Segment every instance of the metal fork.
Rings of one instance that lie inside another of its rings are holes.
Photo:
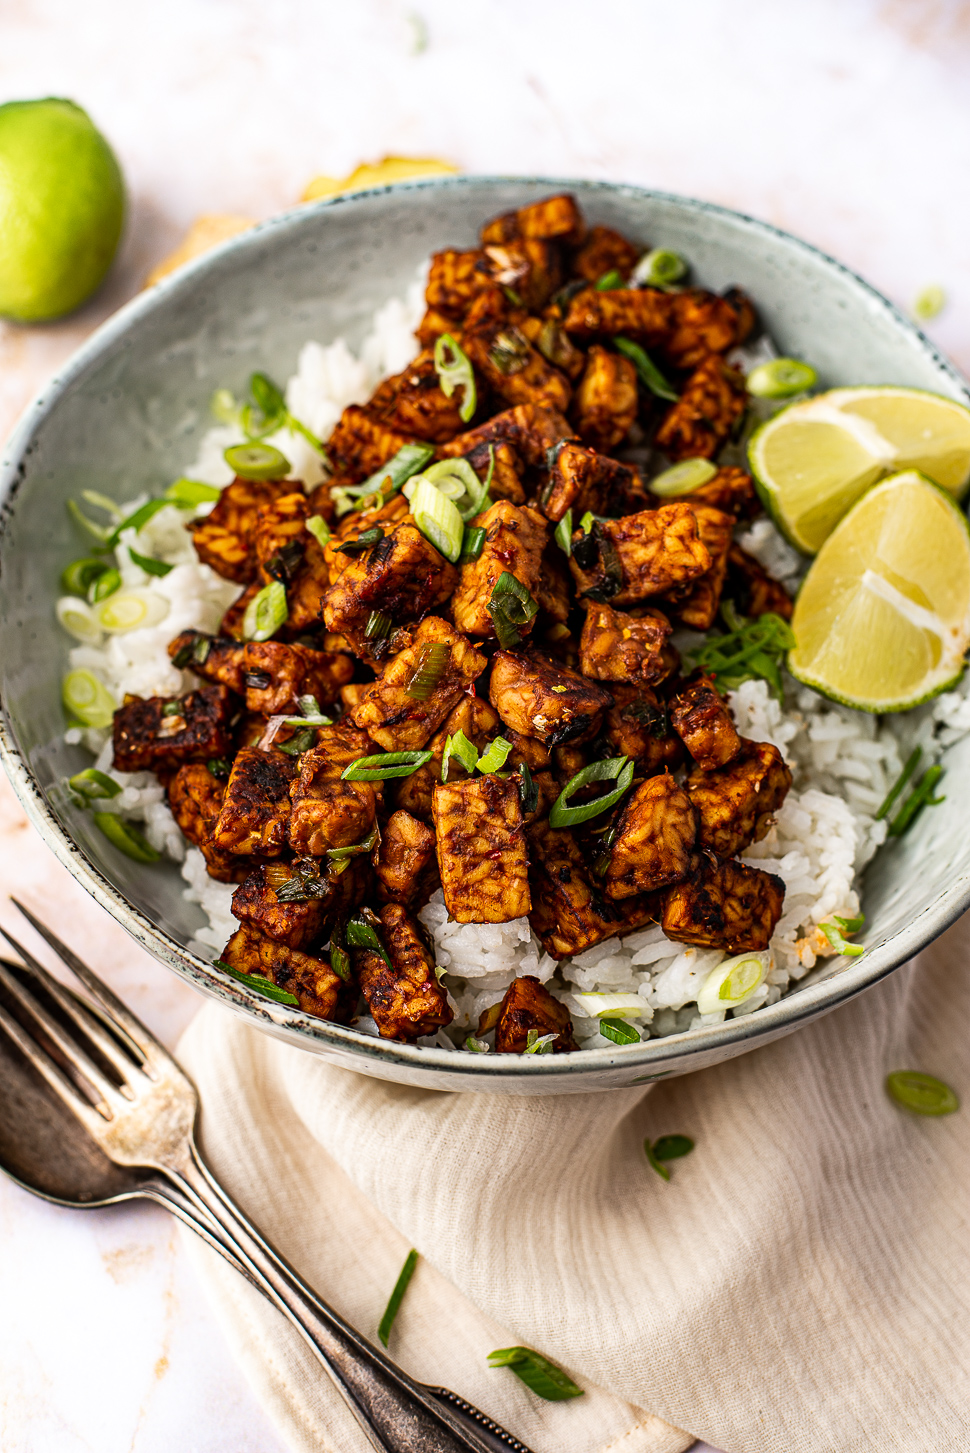
[[[183,1218],[248,1277],[296,1328],[325,1367],[375,1447],[389,1453],[530,1453],[523,1443],[448,1389],[430,1388],[411,1379],[321,1300],[239,1209],[203,1161],[193,1136],[199,1107],[197,1090],[178,1064],[97,975],[15,898],[14,904],[94,998],[92,1007],[61,985],[7,930],[0,931],[27,966],[22,980],[0,962],[0,983],[24,1013],[21,1020],[0,1003],[0,1027],[113,1163],[120,1166],[155,1170],[176,1191]],[[36,981],[59,1008],[63,1017],[55,1017],[33,991],[29,981]]]

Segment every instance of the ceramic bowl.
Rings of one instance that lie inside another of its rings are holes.
[[[60,571],[79,550],[64,504],[88,486],[123,499],[146,487],[157,493],[182,472],[209,423],[207,403],[216,386],[241,390],[256,367],[282,379],[291,374],[305,339],[361,341],[376,306],[403,292],[428,252],[449,245],[473,245],[484,219],[566,188],[576,194],[589,222],[611,225],[642,243],[671,248],[688,258],[700,283],[719,290],[736,283],[750,293],[781,351],[812,359],[824,384],[893,383],[916,386],[970,402],[961,376],[889,302],[835,260],[771,226],[718,206],[626,186],[543,179],[458,177],[349,195],[294,210],[241,235],[135,299],[94,334],[29,408],[7,447],[0,471],[0,576],[2,749],[6,770],[33,823],[62,862],[138,942],[181,977],[265,1031],[363,1073],[427,1088],[534,1094],[587,1091],[636,1084],[709,1066],[792,1032],[877,982],[941,933],[970,903],[970,839],[964,820],[970,782],[970,739],[947,753],[946,802],[921,818],[908,836],[880,853],[867,872],[863,897],[869,925],[862,959],[834,961],[776,1004],[700,1032],[567,1056],[480,1056],[390,1043],[274,1005],[219,975],[184,947],[201,923],[201,911],[182,898],[183,881],[174,865],[139,866],[123,856],[52,788],[91,760],[80,748],[66,746],[59,687],[70,643],[53,618]]]

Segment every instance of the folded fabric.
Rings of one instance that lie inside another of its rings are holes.
[[[390,1352],[411,1374],[466,1395],[540,1453],[680,1453],[698,1436],[731,1453],[909,1453],[970,1448],[970,1110],[934,1120],[903,1111],[884,1092],[885,1075],[896,1068],[922,1069],[939,1076],[970,1100],[966,1039],[970,1020],[969,917],[914,962],[840,1010],[783,1040],[720,1066],[643,1089],[540,1099],[426,1091],[359,1076],[261,1033],[221,1008],[209,1007],[190,1025],[178,1052],[203,1094],[202,1144],[217,1174],[279,1248],[348,1319],[372,1337],[409,1246],[422,1255],[392,1333]],[[295,1449],[363,1453],[370,1446],[298,1337],[241,1277],[200,1244],[196,1254],[203,1279],[248,1378]],[[517,1343],[535,1348],[564,1366],[586,1393],[569,1403],[541,1403],[508,1369],[488,1369],[487,1352]],[[668,1184],[646,1162],[642,1141],[672,1132],[692,1136],[697,1149],[672,1165]]]

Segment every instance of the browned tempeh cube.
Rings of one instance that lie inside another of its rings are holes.
[[[743,377],[717,354],[708,356],[688,379],[678,402],[671,406],[656,434],[656,444],[674,460],[697,457],[712,458],[728,438],[735,424],[744,412],[748,402]]]
[[[700,768],[709,771],[724,765],[740,752],[741,742],[728,709],[710,677],[701,675],[673,696],[670,707],[670,720],[673,728],[683,741],[688,751]]]
[[[345,409],[327,444],[328,454],[334,466],[345,478],[345,482],[360,483],[375,472],[406,444],[415,442],[414,436],[401,430],[391,429],[358,406],[352,405]]]
[[[740,323],[738,313],[728,300],[702,289],[690,289],[670,295],[670,332],[663,344],[663,354],[674,367],[684,370],[694,368],[710,354],[724,354],[739,341]]]
[[[661,680],[668,674],[662,651],[672,629],[669,619],[659,611],[647,609],[637,616],[615,611],[607,604],[589,603],[580,643],[580,658],[583,675],[590,678],[613,682],[652,684]]]
[[[230,723],[238,703],[228,688],[221,685],[207,685],[182,697],[149,697],[127,696],[124,703],[114,714],[113,734],[114,766],[122,772],[174,769],[188,761],[202,761],[226,755],[231,746]]]
[[[586,288],[571,299],[564,326],[569,334],[581,343],[624,336],[640,343],[647,349],[655,348],[668,338],[671,328],[672,296],[653,288],[599,291],[594,288]]]
[[[225,795],[225,783],[214,777],[206,764],[188,762],[178,770],[167,786],[167,798],[175,821],[188,840],[199,848],[205,858],[208,875],[221,882],[238,881],[249,869],[250,865],[216,847],[213,841],[213,833]]]
[[[548,519],[555,522],[561,520],[568,508],[572,508],[576,522],[587,511],[597,515],[602,514],[622,500],[639,485],[635,471],[630,467],[577,443],[566,441],[555,449],[550,465],[548,480],[541,497],[541,508]]]
[[[390,967],[378,953],[368,949],[353,951],[362,994],[383,1038],[409,1041],[432,1033],[451,1022],[453,1014],[446,992],[438,983],[433,955],[418,924],[400,904],[388,904],[381,910],[379,935],[390,962]]]
[[[708,631],[717,617],[725,578],[734,524],[734,516],[702,504],[690,504],[697,520],[700,538],[710,553],[712,563],[708,571],[692,583],[684,595],[671,595],[671,608],[682,624],[698,631]]]
[[[222,577],[244,585],[251,581],[256,571],[256,536],[261,513],[269,509],[276,500],[293,493],[295,487],[293,481],[256,481],[237,478],[223,489],[213,509],[207,516],[188,525],[198,557]]]
[[[441,781],[444,750],[448,737],[462,731],[480,753],[501,728],[500,718],[488,701],[480,697],[463,694],[429,744],[433,759],[409,776],[390,783],[395,805],[430,823],[432,819],[432,797],[434,786]],[[456,757],[450,757],[447,776],[452,780],[462,780],[468,775]]]
[[[658,910],[652,898],[630,898],[619,905],[605,898],[591,876],[574,835],[569,829],[552,829],[546,819],[531,824],[527,830],[530,861],[530,882],[533,906],[529,920],[545,951],[557,960],[577,954],[615,935],[630,932],[657,918]]]
[[[487,608],[496,584],[502,574],[509,571],[534,597],[537,591],[548,527],[544,516],[534,509],[516,506],[505,500],[499,500],[472,522],[487,531],[479,559],[463,564],[452,602],[452,612],[456,627],[472,637],[495,637],[494,621]],[[526,631],[531,630],[531,622],[519,629]]]
[[[433,348],[436,341],[442,334],[450,332],[454,334],[455,330],[461,327],[455,317],[447,315],[436,309],[428,308],[415,331],[415,336],[421,348]]]
[[[568,622],[573,603],[572,584],[566,561],[558,545],[547,545],[542,558],[539,580],[534,594],[541,611],[554,623],[564,625]]]
[[[297,770],[294,758],[274,749],[262,750],[257,747],[246,747],[239,752],[233,764],[223,805],[213,833],[215,846],[227,852],[239,855],[278,856],[287,844],[287,826],[290,813],[290,784]]]
[[[466,327],[462,335],[462,346],[477,371],[496,395],[510,405],[532,404],[550,407],[565,413],[573,393],[568,379],[550,364],[531,344],[528,339],[515,324],[501,319]]]
[[[728,764],[711,772],[695,768],[687,779],[686,790],[699,815],[699,845],[721,858],[733,857],[766,835],[791,786],[792,776],[778,749],[771,743],[742,739],[740,753]]]
[[[774,875],[729,859],[715,868],[705,862],[689,880],[669,889],[664,902],[662,925],[665,935],[673,940],[736,953],[766,949],[782,912],[785,893],[784,881]]]
[[[438,864],[446,906],[451,917],[459,922],[507,922],[526,915],[531,907],[527,869],[528,865],[518,784],[514,776],[504,780],[490,773],[464,780],[439,784],[434,789],[433,806]]]
[[[739,613],[743,616],[756,618],[770,611],[787,621],[791,619],[793,608],[793,601],[782,584],[772,578],[756,559],[736,544],[731,544],[728,556],[727,589]]]
[[[494,287],[494,282],[488,260],[484,252],[478,249],[466,250],[446,249],[432,255],[425,296],[428,309],[455,319],[462,319],[475,298],[483,291]]]
[[[680,738],[671,730],[666,710],[650,687],[613,683],[610,688],[615,704],[608,712],[604,722],[604,733],[613,755],[627,755],[635,761],[639,770],[650,774],[664,769],[675,770],[684,760],[685,752]]]
[[[324,598],[330,584],[330,576],[325,551],[309,531],[305,530],[303,539],[304,549],[303,558],[286,587],[288,610],[287,631],[292,634],[319,629],[322,622]],[[318,509],[313,513],[324,513]],[[332,514],[332,505],[328,513]]]
[[[402,809],[393,813],[384,827],[374,858],[378,897],[383,901],[407,905],[426,902],[437,882],[434,833],[424,822]]]
[[[301,486],[294,486],[291,481],[289,493],[273,501],[259,513],[255,539],[256,559],[270,577],[286,582],[295,573],[302,559],[306,543],[311,537],[305,529],[305,521],[312,511],[307,497]]]
[[[699,534],[696,516],[688,504],[672,504],[611,520],[597,521],[588,535],[580,528],[573,534],[573,551],[570,563],[579,592],[593,599],[608,600],[614,607],[631,604],[691,583],[711,567],[711,557]]]
[[[559,194],[492,219],[482,230],[482,244],[506,242],[518,237],[552,240],[575,245],[581,242],[586,232],[585,222],[575,198],[569,194]]]
[[[313,695],[322,707],[339,700],[339,688],[350,681],[354,670],[354,659],[348,654],[322,651],[297,644],[288,645],[277,641],[247,642],[245,648],[245,671],[246,705],[248,711],[267,715],[293,713],[297,710],[299,697]]]
[[[523,307],[534,313],[542,309],[552,295],[561,285],[563,276],[561,250],[556,243],[537,238],[516,238],[500,243],[492,243],[484,247],[493,279],[504,288],[508,289],[520,300]]]
[[[484,670],[487,659],[446,621],[430,615],[414,630],[412,644],[390,659],[351,713],[352,720],[387,751],[423,748],[466,689]],[[448,647],[445,669],[436,686],[423,699],[410,695],[408,689],[418,672],[434,659],[432,653],[435,646]]]
[[[230,637],[210,636],[195,630],[185,630],[171,641],[167,649],[174,662],[178,658],[181,669],[186,669],[205,679],[228,687],[241,696],[245,694],[244,646]]]
[[[589,350],[587,366],[577,389],[572,411],[572,418],[581,437],[586,444],[604,453],[620,444],[630,429],[638,410],[637,372],[633,362],[620,353],[610,352],[595,344]]]
[[[380,611],[389,615],[395,627],[406,621],[416,619],[441,606],[452,596],[459,573],[417,528],[409,515],[404,520],[371,549],[352,559],[329,590],[324,600],[323,617],[328,630],[346,635],[359,654],[364,654],[369,644],[364,638],[371,612]]]
[[[354,729],[344,718],[333,725],[319,729],[316,746],[299,758],[299,776],[290,789],[292,808],[288,829],[289,844],[297,854],[318,857],[330,850],[359,844],[370,834],[375,824],[380,784],[343,779],[342,773],[354,760],[372,753],[373,745],[365,733]]]
[[[448,398],[442,390],[435,365],[433,348],[426,347],[403,371],[384,380],[380,385],[367,406],[368,412],[384,426],[436,443],[450,439],[465,427],[459,412],[464,402],[464,392],[457,390]]]
[[[521,480],[523,465],[513,445],[502,439],[492,442],[482,441],[468,451],[464,456],[482,482],[487,478],[491,468],[491,477],[489,485],[489,495],[493,500],[506,499],[517,505],[524,504],[526,496]]]
[[[660,774],[641,784],[627,801],[620,819],[606,876],[606,894],[613,899],[624,899],[637,894],[651,892],[684,879],[688,873],[697,830],[696,815],[689,797],[670,775]]]
[[[251,872],[233,894],[232,914],[240,922],[249,924],[274,941],[295,949],[306,949],[322,936],[326,913],[326,899],[315,895],[299,901],[279,901],[276,890],[292,878],[296,864],[261,865]],[[319,872],[319,864],[313,867]]]
[[[490,700],[506,725],[515,731],[553,746],[592,739],[598,730],[603,712],[613,703],[609,692],[535,649],[522,651],[499,651],[494,658],[489,687]]]
[[[559,409],[537,404],[522,404],[495,415],[485,423],[450,441],[439,449],[442,457],[466,456],[481,445],[501,441],[509,443],[527,466],[538,469],[545,467],[547,451],[562,440],[575,437],[571,427]]]
[[[614,270],[626,281],[636,265],[642,251],[615,230],[605,226],[597,225],[590,229],[585,241],[572,258],[572,270],[576,276],[593,283]]]
[[[580,377],[584,370],[586,362],[586,354],[573,343],[557,316],[559,305],[551,305],[546,317],[528,316],[520,320],[517,325],[543,357],[573,382]]]
[[[532,976],[519,976],[509,986],[501,1003],[495,1041],[496,1052],[521,1054],[527,1049],[530,1030],[539,1036],[556,1035],[547,1048],[553,1053],[567,1053],[579,1048],[574,1039],[571,1017],[565,1005],[555,998],[539,980]]]
[[[320,1018],[345,1021],[354,1007],[348,1001],[356,998],[356,990],[349,997],[342,980],[333,970],[326,959],[310,955],[269,938],[252,925],[242,924],[229,941],[222,955],[223,961],[238,971],[251,975],[267,977],[274,984],[296,996],[303,1011]]]
[[[684,501],[694,505],[703,504],[732,514],[739,518],[752,518],[760,512],[761,506],[750,474],[736,466],[722,466],[707,483],[691,491],[689,495],[668,497],[666,502]]]

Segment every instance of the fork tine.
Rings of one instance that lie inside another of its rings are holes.
[[[0,934],[14,949],[63,1011],[117,1071],[122,1079],[121,1094],[130,1090],[127,1083],[132,1073],[138,1073],[141,1066],[123,1054],[116,1043],[90,1009],[65,989],[23,945],[8,931],[0,927]]]
[[[0,1003],[0,1026],[25,1057],[41,1075],[57,1096],[92,1133],[105,1122],[99,1109],[90,1105],[82,1096],[76,1087],[4,1006]]]

